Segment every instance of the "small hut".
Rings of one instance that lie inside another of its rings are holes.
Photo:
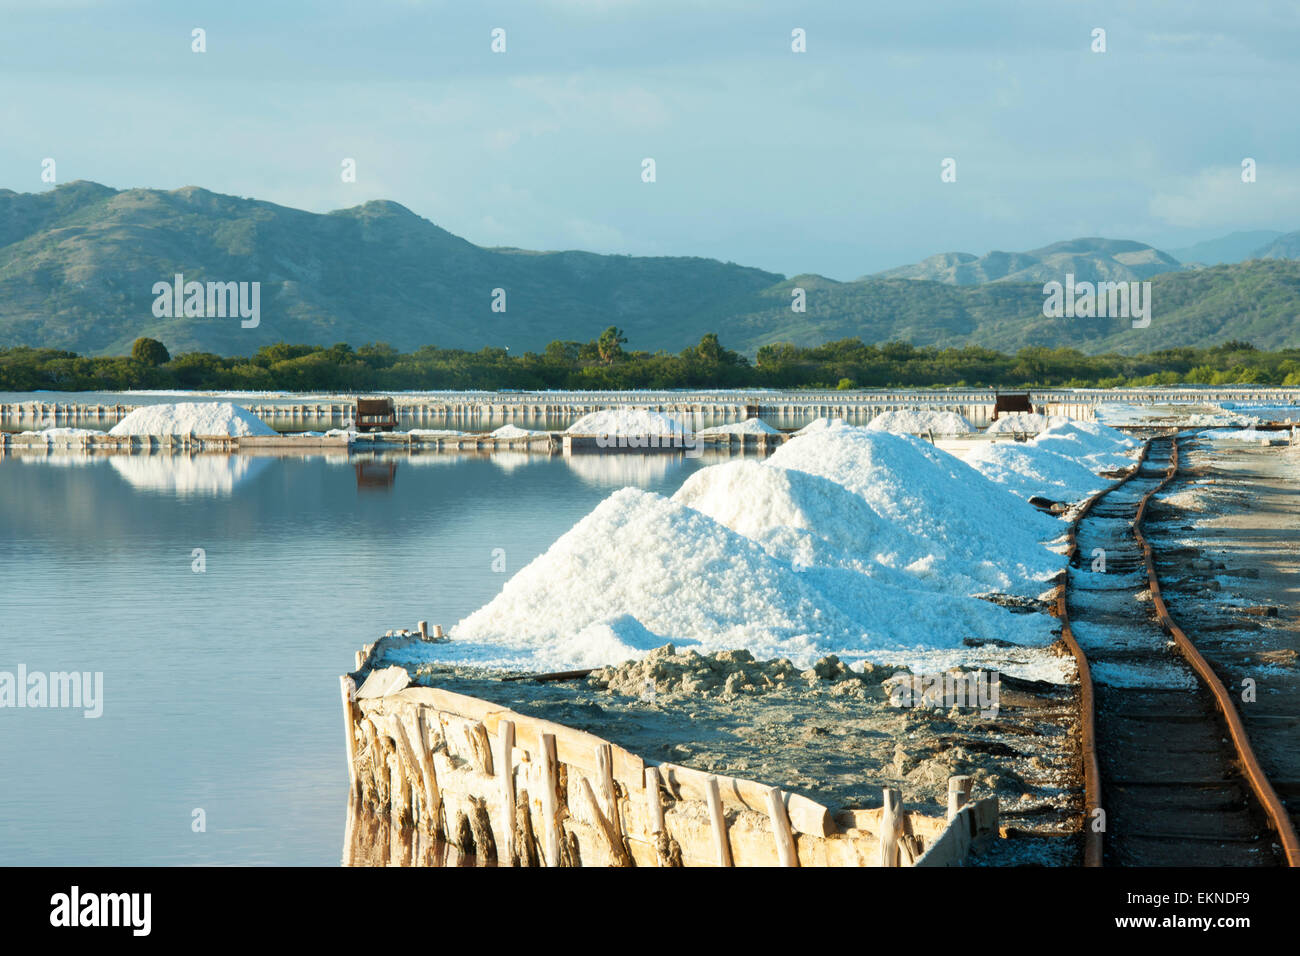
[[[397,426],[397,418],[395,404],[392,398],[358,398],[356,402],[356,417],[355,426],[358,432],[372,432],[394,430]]]
[[[1028,393],[1000,393],[995,395],[995,404],[991,420],[996,421],[1002,413],[1032,413],[1034,410]]]

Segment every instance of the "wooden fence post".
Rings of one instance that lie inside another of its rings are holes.
[[[782,867],[795,867],[799,865],[795,840],[780,791],[775,788],[769,788],[767,795],[768,813],[773,829],[778,861]]]
[[[355,719],[354,715],[353,696],[355,692],[355,686],[351,678],[345,675],[340,678],[341,692],[346,738],[346,749],[350,787],[353,793],[358,792],[358,777],[356,763]]]
[[[722,867],[730,867],[734,865],[728,838],[726,823],[717,778],[711,775],[708,780],[707,791],[707,801],[714,834],[718,860],[718,865]]]
[[[969,802],[973,786],[973,778],[965,775],[956,775],[949,778],[948,787],[947,821],[952,821],[963,806]]]
[[[544,829],[546,864],[551,867],[561,866],[561,856],[558,811],[558,770],[557,747],[555,735],[551,733],[542,733],[541,737],[543,790],[542,795],[542,810]]]
[[[515,727],[513,721],[503,720],[498,724],[498,735],[500,746],[500,757],[497,768],[501,779],[503,822],[500,862],[505,865],[513,865],[514,859],[516,819],[513,759],[512,755],[515,743]]]
[[[888,867],[899,867],[899,845],[903,827],[903,816],[901,792],[897,789],[886,787],[883,791],[883,803],[879,838],[880,842],[881,866]]]

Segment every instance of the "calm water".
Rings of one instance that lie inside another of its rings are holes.
[[[0,459],[0,672],[103,671],[104,715],[87,720],[79,710],[0,708],[0,861],[9,864],[334,864],[339,862],[346,806],[346,768],[337,676],[351,668],[354,651],[392,627],[413,627],[420,618],[448,626],[492,598],[507,579],[616,488],[631,484],[670,494],[704,461],[664,455],[557,458],[428,456],[375,461],[346,458],[134,457],[59,455]],[[506,549],[507,574],[490,570],[494,548]],[[206,551],[206,572],[191,570],[194,548]],[[195,808],[206,812],[206,833],[191,831]]]

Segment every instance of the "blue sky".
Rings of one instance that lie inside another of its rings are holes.
[[[0,0],[0,187],[38,192],[42,158],[55,158],[59,182],[86,178],[120,188],[197,186],[319,211],[390,198],[477,244],[651,255],[708,255],[791,275],[808,271],[846,280],[943,251],[1021,250],[1080,235],[1132,238],[1170,248],[1240,229],[1300,230],[1299,3],[1205,0],[1166,2],[767,2],[620,0],[445,3],[404,0],[186,3]],[[1092,28],[1107,29],[1107,53],[1090,52]],[[957,159],[957,183],[939,181],[943,158]],[[506,29],[507,53],[489,51],[492,28]],[[207,30],[207,53],[190,52],[193,27]],[[1258,162],[1258,182],[1241,183],[1241,159]],[[640,182],[642,158],[656,159],[657,183]],[[808,52],[791,53],[790,32],[806,29]],[[357,160],[357,182],[339,179],[344,157]]]

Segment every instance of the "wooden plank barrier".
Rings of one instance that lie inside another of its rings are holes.
[[[495,860],[502,865],[589,866],[869,866],[956,865],[962,863],[975,841],[997,832],[997,799],[970,800],[972,779],[958,776],[949,780],[947,821],[904,810],[901,792],[886,787],[882,808],[836,812],[808,798],[761,783],[645,759],[593,734],[508,710],[496,704],[439,688],[411,686],[380,695],[356,695],[357,680],[370,673],[358,671],[341,679],[353,812],[343,858],[350,863]],[[382,659],[375,645],[358,655],[365,662]],[[455,850],[436,853],[443,840]],[[404,827],[420,833],[401,835]]]

